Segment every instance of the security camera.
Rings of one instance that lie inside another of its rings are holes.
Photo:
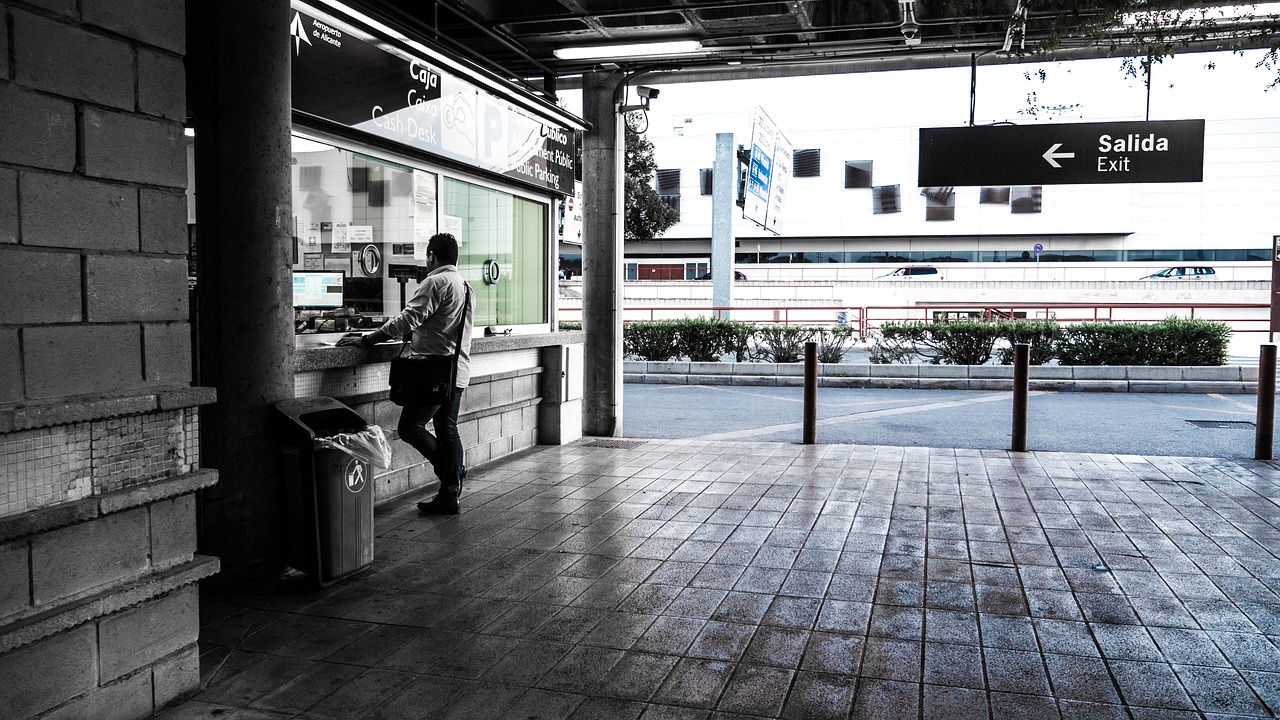
[[[919,36],[920,26],[913,22],[904,22],[900,27],[901,32],[907,45],[917,45],[921,43]]]
[[[644,100],[648,100],[658,98],[660,91],[659,89],[641,85],[642,86],[637,86],[636,92],[639,97]]]

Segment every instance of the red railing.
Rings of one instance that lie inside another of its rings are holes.
[[[623,321],[672,319],[726,315],[735,320],[762,323],[821,325],[841,324],[839,315],[843,313],[843,324],[854,326],[862,336],[886,321],[930,321],[948,317],[1055,319],[1061,323],[1092,321],[1128,322],[1157,322],[1170,316],[1214,320],[1227,323],[1237,333],[1269,332],[1269,306],[1264,303],[1000,303],[976,303],[926,303],[904,306],[869,306],[853,307],[838,305],[753,306],[666,305],[656,306],[630,306],[623,309]],[[573,321],[581,320],[581,306],[560,305],[560,320]]]

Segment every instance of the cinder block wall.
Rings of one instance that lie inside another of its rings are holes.
[[[217,560],[195,555],[195,493],[216,482],[216,473],[198,469],[199,431],[197,407],[214,401],[213,392],[192,387],[187,271],[185,114],[185,3],[181,0],[24,0],[0,3],[0,714],[8,720],[35,718],[143,718],[195,689],[199,679],[197,581],[217,571]]]

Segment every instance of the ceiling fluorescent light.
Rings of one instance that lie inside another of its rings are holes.
[[[556,49],[552,52],[557,58],[567,60],[586,60],[591,59],[645,57],[694,53],[703,50],[700,41],[695,40],[661,42],[580,47],[569,47]]]

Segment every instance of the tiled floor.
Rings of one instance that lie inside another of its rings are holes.
[[[1280,710],[1280,512],[1280,469],[1269,463],[1178,458],[766,443],[586,440],[575,445],[542,449],[473,472],[460,517],[419,518],[410,498],[379,514],[376,567],[323,592],[295,579],[239,595],[203,593],[202,692],[165,718],[557,718],[622,720],[768,718],[1121,718],[1270,717]]]

